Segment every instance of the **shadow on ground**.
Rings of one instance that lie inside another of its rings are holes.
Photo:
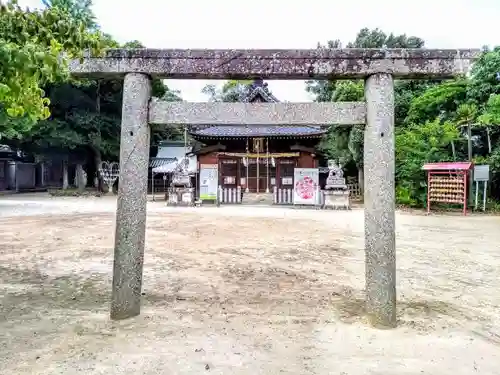
[[[72,310],[107,313],[110,301],[110,285],[101,274],[86,278],[74,275],[52,278],[38,271],[14,268],[0,267],[0,290],[2,297],[0,307],[0,322],[23,320],[23,315],[44,312],[50,314],[50,310]],[[493,331],[494,327],[493,322],[484,316],[479,316],[467,308],[437,300],[399,300],[398,305],[398,325],[408,327],[422,333],[457,326],[470,328],[471,333],[496,344],[500,344],[500,336]],[[236,301],[232,301],[231,295],[221,295],[215,289],[213,293],[199,293],[188,296],[182,294],[182,284],[179,279],[167,293],[157,293],[153,290],[143,294],[144,304],[149,307],[165,309],[170,308],[191,310],[195,309],[200,313],[207,312],[209,316],[222,313],[236,318],[240,312]],[[363,292],[344,285],[332,286],[333,291],[319,296],[321,300],[315,301],[322,311],[334,312],[336,319],[327,319],[313,314],[297,316],[290,322],[298,324],[305,322],[343,323],[352,324],[364,322],[366,313]],[[255,296],[249,295],[246,301],[254,310],[255,315],[268,315],[270,303],[263,295]],[[242,273],[237,277],[246,278],[251,277],[259,282],[266,283],[281,270],[269,269],[262,272],[265,277],[259,279],[255,274],[263,270],[255,270],[252,274]],[[290,299],[298,303],[305,301],[302,294],[281,299],[281,303],[286,304]],[[270,295],[274,308],[279,308],[280,301],[276,302],[276,295]],[[320,285],[318,289],[325,290],[324,286]],[[291,293],[302,293],[296,290]]]

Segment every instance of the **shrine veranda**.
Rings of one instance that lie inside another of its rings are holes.
[[[466,73],[473,59],[478,56],[478,50],[327,49],[305,50],[107,50],[105,57],[91,57],[70,63],[71,72],[78,76],[124,77],[124,90],[120,158],[120,183],[118,197],[111,318],[123,319],[138,315],[140,311],[146,220],[147,169],[149,160],[149,123],[192,125],[254,126],[259,125],[342,125],[365,124],[364,152],[365,186],[364,204],[366,268],[366,310],[369,321],[373,326],[392,327],[396,326],[396,267],[394,167],[394,79],[450,78]],[[151,101],[151,80],[153,76],[162,78],[185,79],[365,79],[365,103],[171,103]]]

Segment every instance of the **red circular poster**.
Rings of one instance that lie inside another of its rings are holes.
[[[311,177],[307,176],[306,176],[299,180],[295,183],[295,189],[296,193],[300,198],[305,200],[312,199],[314,196],[317,188],[317,184],[316,183]]]

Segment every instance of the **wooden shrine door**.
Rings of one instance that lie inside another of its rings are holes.
[[[249,182],[249,192],[257,192],[264,193],[268,187],[270,192],[272,191],[274,186],[276,182],[276,167],[272,165],[271,158],[269,161],[269,177],[268,172],[267,158],[263,157],[258,159],[254,158],[249,160],[248,170]]]

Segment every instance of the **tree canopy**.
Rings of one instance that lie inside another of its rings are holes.
[[[46,119],[50,114],[50,101],[44,94],[44,85],[67,81],[69,77],[66,58],[78,58],[83,51],[89,49],[96,53],[102,48],[101,43],[100,33],[87,30],[84,24],[75,19],[66,10],[56,7],[51,7],[40,10],[26,10],[17,5],[16,1],[13,0],[0,4],[0,136],[17,136],[30,129],[38,119]]]
[[[87,154],[93,165],[86,166],[89,174],[101,159],[118,159],[123,83],[121,79],[75,80],[68,75],[67,62],[69,58],[79,58],[87,49],[97,54],[106,47],[145,48],[139,41],[131,41],[122,45],[102,31],[93,12],[91,0],[43,0],[44,9],[33,10],[20,8],[15,0],[8,0],[0,5],[0,134],[2,141],[32,152],[46,152],[78,150]],[[472,68],[470,75],[446,81],[395,81],[396,162],[396,195],[399,203],[417,206],[425,205],[425,177],[420,168],[424,162],[447,160],[467,160],[470,156],[477,162],[490,164],[492,172],[491,195],[500,200],[500,47],[485,51]],[[349,128],[332,126],[318,146],[318,155],[324,159],[333,158],[341,160],[349,174],[357,176],[361,186],[363,182],[363,126]],[[426,46],[424,40],[417,36],[388,33],[379,29],[364,28],[344,47],[371,48],[417,48]],[[359,101],[364,99],[364,83],[360,81],[311,81],[306,82],[306,90],[313,95],[316,101]],[[235,102],[240,99],[250,81],[228,80],[219,88],[208,84],[203,90],[209,101]],[[162,80],[153,80],[153,95],[168,101],[182,101],[181,94],[165,85]],[[152,126],[152,145],[163,139],[179,139],[183,133],[180,129]],[[340,40],[330,39],[324,44],[319,43],[316,48],[338,48],[344,46]]]
[[[425,176],[420,167],[426,162],[439,161],[467,160],[470,152],[475,162],[490,164],[492,172],[491,193],[496,200],[500,198],[500,48],[485,51],[473,67],[470,76],[444,81],[395,81],[396,168],[397,198],[401,204],[420,206],[425,204]],[[325,157],[341,160],[347,169],[358,171],[358,180],[363,184],[363,126],[355,126],[351,128],[332,126],[320,144],[319,151]],[[316,101],[360,101],[364,99],[364,84],[359,81],[307,81],[306,90],[314,95]],[[345,47],[374,48],[418,48],[425,46],[424,40],[415,36],[388,34],[379,29],[370,30],[366,28],[360,30],[353,42],[348,43]],[[323,45],[318,43],[318,48],[340,48],[343,44],[338,40],[331,40]]]
[[[10,75],[0,77],[0,132],[6,142],[15,144],[24,150],[36,153],[55,153],[73,150],[88,154],[88,160],[94,160],[94,165],[89,165],[90,183],[102,158],[114,160],[118,159],[122,103],[123,79],[70,80],[65,59],[81,57],[83,51],[89,49],[98,54],[102,48],[121,47],[111,36],[101,33],[91,8],[92,2],[88,0],[44,0],[45,9],[39,10],[22,9],[13,1],[2,7],[2,13],[9,17],[0,19],[0,67]],[[170,101],[181,101],[180,92],[171,90],[160,80],[154,79],[153,84],[153,96]],[[180,137],[182,132],[175,128],[159,127],[152,125],[152,144],[164,139]],[[123,44],[122,48],[145,48],[139,41],[134,40]],[[39,65],[25,65],[30,58],[39,58]],[[10,56],[2,53],[4,46],[17,53]],[[24,50],[34,53],[23,57]]]

